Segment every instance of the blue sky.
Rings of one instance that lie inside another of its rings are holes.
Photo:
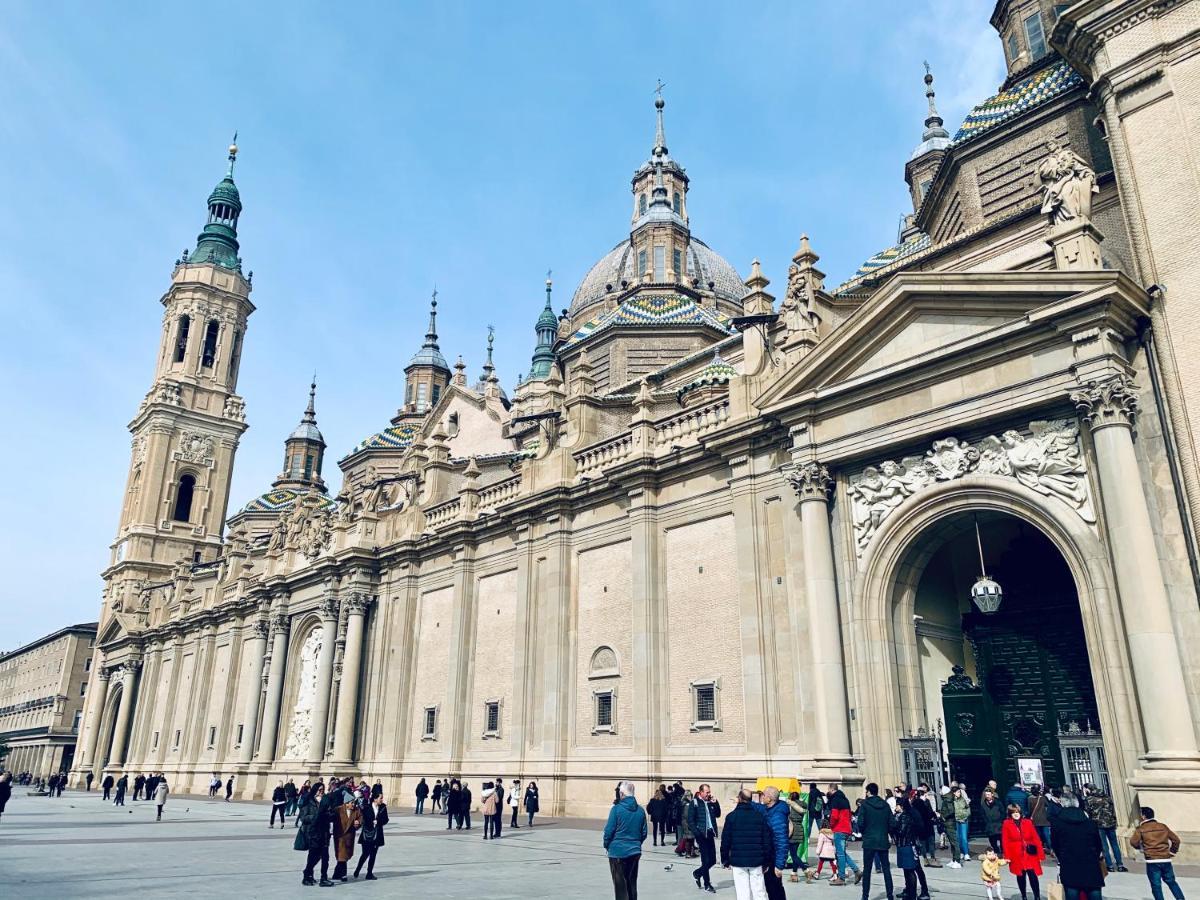
[[[421,341],[431,287],[439,287],[441,348],[479,373],[488,322],[497,328],[496,361],[506,386],[528,368],[547,267],[554,270],[556,309],[565,306],[586,269],[627,233],[630,175],[653,145],[653,84],[665,80],[667,145],[692,178],[689,205],[694,232],[746,274],[755,256],[779,290],[801,232],[807,232],[833,285],[895,239],[899,216],[910,209],[902,166],[919,139],[925,112],[922,60],[933,65],[940,109],[950,130],[1004,78],[1000,42],[988,24],[992,0],[625,4],[126,3],[119,8],[8,0],[0,33],[0,182],[0,304],[8,339],[0,359],[3,585],[0,589],[0,649],[9,649],[66,624],[94,619],[128,465],[128,422],[150,383],[171,264],[203,225],[205,197],[223,173],[230,134],[239,130],[242,255],[256,282],[240,382],[251,426],[239,450],[230,510],[266,489],[281,465],[282,441],[302,413],[310,374],[318,371],[318,420],[330,446],[327,481],[340,480],[332,461],[385,424],[401,400],[404,364]]]

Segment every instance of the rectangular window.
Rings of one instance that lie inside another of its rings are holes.
[[[437,710],[437,706],[430,706],[424,708],[423,725],[423,740],[436,740]]]
[[[181,735],[181,730],[175,730],[172,750],[178,750],[180,745]]]
[[[1024,24],[1031,60],[1037,60],[1046,54],[1046,48],[1043,29],[1040,17],[1040,13],[1036,13],[1025,19]]]
[[[72,728],[72,732],[78,733],[82,716],[82,710],[75,710]]]
[[[213,749],[215,745],[216,737],[216,727],[210,725],[208,735],[208,749]]]
[[[680,215],[682,206],[681,199],[681,194],[678,192],[674,192],[673,197],[673,210],[675,214]]]
[[[596,706],[595,727],[598,729],[607,729],[611,730],[614,721],[613,712],[613,694],[610,692],[605,692],[597,695],[596,700]]]
[[[1010,63],[1015,62],[1019,55],[1019,47],[1017,34],[1014,32],[1009,33],[1007,40],[1008,60]]]
[[[1056,22],[1071,4],[1069,3],[1058,3],[1053,5],[1053,13]]]
[[[720,684],[719,679],[693,681],[690,686],[692,694],[694,719],[691,728],[692,732],[705,730],[716,731],[721,730],[719,702],[719,694]]]
[[[682,255],[680,250],[676,248],[673,250],[672,259],[672,268],[674,273],[677,278],[680,278],[684,275],[681,269],[682,263]]]
[[[85,666],[84,668],[85,672],[90,672],[92,664],[92,657],[88,657],[85,661]]]
[[[305,455],[304,474],[304,478],[309,480],[312,476],[313,462],[313,457],[310,453]]]
[[[661,282],[665,280],[665,269],[666,249],[664,245],[655,245],[654,250],[654,265],[653,280],[656,282]]]
[[[159,740],[159,731],[154,731],[152,738],[152,749],[156,750],[158,748]]]
[[[932,179],[926,179],[920,182],[920,195],[918,200],[922,202],[927,195],[932,184]]]
[[[645,250],[639,250],[638,255],[638,259],[637,272],[639,277],[643,276],[646,272],[646,264],[647,258]]]
[[[432,387],[431,405],[436,405],[440,397],[440,392],[441,386],[435,383]]]
[[[87,684],[86,680],[80,684],[79,696],[84,697],[86,693]]]
[[[501,716],[500,712],[501,705],[499,700],[486,700],[484,706],[484,728],[483,737],[498,737],[500,732]]]
[[[236,732],[236,742],[239,746],[243,740],[244,728],[244,724],[238,724]]]
[[[426,408],[427,389],[428,385],[424,383],[417,384],[417,399],[416,404],[418,412],[424,412]]]

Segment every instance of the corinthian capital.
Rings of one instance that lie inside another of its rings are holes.
[[[272,635],[279,634],[287,634],[289,630],[289,624],[290,620],[288,615],[284,613],[276,613],[271,619],[271,631]]]
[[[347,605],[349,614],[364,614],[369,606],[371,600],[371,596],[364,592],[355,592],[347,597],[345,601]]]
[[[798,465],[785,467],[784,474],[795,490],[800,500],[816,500],[827,501],[833,480],[826,466],[813,461]]]
[[[322,599],[319,610],[320,615],[323,620],[335,620],[338,618],[340,606],[339,599],[336,594],[328,593]]]
[[[270,622],[265,618],[257,617],[250,622],[251,632],[251,637],[256,639],[259,638],[266,640],[270,631]]]
[[[1081,419],[1094,430],[1111,425],[1119,425],[1132,428],[1135,423],[1139,405],[1135,384],[1131,378],[1125,375],[1116,375],[1106,379],[1087,382],[1081,389],[1071,393],[1070,398],[1078,410]]]

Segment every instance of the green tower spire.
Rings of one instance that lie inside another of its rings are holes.
[[[548,270],[545,283],[546,295],[546,304],[538,318],[535,327],[537,343],[532,359],[532,365],[529,375],[529,380],[544,379],[549,375],[555,360],[555,354],[552,348],[557,334],[558,322],[552,308],[551,298],[552,286],[551,274]]]
[[[229,269],[241,271],[241,261],[238,253],[237,224],[242,208],[239,192],[233,179],[233,170],[238,150],[236,132],[228,152],[229,167],[225,176],[214,188],[208,199],[208,218],[206,224],[197,239],[197,245],[187,262],[194,264],[201,263],[210,263]]]

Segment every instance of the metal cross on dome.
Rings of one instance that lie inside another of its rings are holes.
[[[657,84],[655,92],[661,100],[662,94],[662,90],[666,85],[661,79],[657,79]]]

